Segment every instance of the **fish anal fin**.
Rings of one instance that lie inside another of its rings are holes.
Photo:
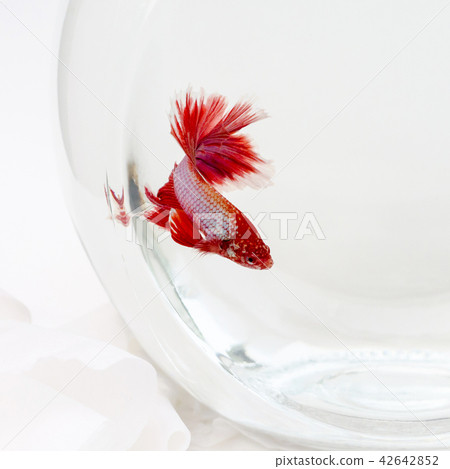
[[[160,227],[169,230],[169,221],[171,209],[163,206],[159,206],[155,208],[150,210],[149,210],[144,213],[144,217],[149,221],[159,226]]]
[[[167,183],[158,190],[157,197],[161,205],[175,209],[182,210],[182,208],[179,202],[174,189],[174,184],[173,180],[174,174],[173,170],[170,175]]]

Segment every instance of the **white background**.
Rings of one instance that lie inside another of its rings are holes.
[[[63,150],[58,128],[56,75],[58,43],[67,0],[41,0],[37,2],[22,0],[0,0],[0,186],[1,190],[0,271],[0,288],[22,302],[30,310],[32,324],[56,330],[64,329],[77,333],[83,328],[80,323],[88,317],[100,318],[95,327],[108,330],[118,319],[85,254],[74,230],[63,200],[57,166]],[[229,449],[257,447],[207,410],[197,405],[176,387],[165,391],[191,432],[194,447]],[[150,445],[141,444],[140,449],[155,449]],[[56,433],[58,428],[49,428]],[[16,399],[16,406],[22,403]],[[66,442],[66,448],[73,448]]]
[[[1,61],[0,88],[1,103],[0,110],[0,183],[2,198],[2,211],[0,239],[0,287],[19,299],[29,308],[36,324],[54,327],[64,323],[84,312],[98,307],[109,301],[90,265],[74,230],[63,199],[58,176],[57,159],[63,157],[57,117],[57,96],[56,79],[57,61],[33,34],[33,33],[56,54],[67,0],[48,0],[36,2],[14,0],[2,2],[11,8],[24,25],[0,4],[0,57]]]
[[[63,157],[57,110],[57,53],[67,0],[43,0],[36,2],[21,0],[1,0],[0,5],[0,172],[1,206],[0,255],[0,289],[23,303],[28,310],[31,324],[51,329],[56,335],[42,334],[43,342],[58,341],[60,331],[70,332],[76,346],[76,336],[82,334],[100,341],[90,343],[89,347],[108,342],[122,324],[94,272],[77,236],[64,203],[58,172],[58,159]],[[191,438],[191,449],[246,449],[258,447],[185,393],[159,375],[159,395],[142,399],[142,410],[135,408],[125,412],[130,419],[128,429],[120,420],[109,422],[126,431],[132,430],[140,414],[148,413],[148,421],[137,442],[127,444],[130,449],[186,449]],[[62,437],[61,421],[68,422],[65,412],[70,408],[56,400],[56,405],[51,399],[61,385],[56,385],[44,399],[42,407],[49,401],[48,409],[12,444],[15,449],[76,449],[83,447],[94,449],[128,449],[115,446],[114,441],[89,444],[80,440],[88,437],[88,423],[92,408],[84,416],[82,408],[72,424],[81,426],[73,439]],[[15,434],[11,427],[23,428],[34,416],[39,405],[39,395],[34,396],[34,380],[28,388],[21,383],[10,391],[6,380],[6,400],[0,397],[0,438],[2,445]],[[154,386],[153,369],[149,362],[134,358],[122,350],[116,353],[110,346],[104,356],[134,366],[141,367],[140,375],[148,375],[142,382],[142,389]],[[24,319],[23,309],[0,294],[0,319]],[[148,359],[130,335],[113,344]],[[23,348],[19,347],[21,358],[40,354],[39,350],[27,350],[25,339]],[[98,401],[111,399],[110,406],[115,407],[114,398],[106,386]],[[19,395],[24,389],[26,398],[37,406],[29,411]],[[167,396],[189,429],[177,418]],[[30,329],[31,339],[40,330]],[[73,353],[82,355],[84,345]],[[13,372],[20,377],[20,364]],[[58,381],[57,375],[43,378]],[[18,326],[19,339],[24,331]],[[51,406],[60,411],[51,412]]]

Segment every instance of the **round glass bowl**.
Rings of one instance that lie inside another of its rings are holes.
[[[431,5],[416,1],[407,10],[384,0],[375,7],[339,2],[298,2],[143,0],[76,0],[69,5],[61,43],[59,77],[60,117],[66,152],[62,170],[68,203],[77,229],[93,265],[116,307],[154,361],[202,402],[276,447],[413,449],[442,448],[450,443],[450,216],[450,171],[448,119],[450,67],[446,24],[438,16],[424,28],[425,18],[432,17]],[[246,128],[262,157],[273,161],[276,173],[271,186],[261,191],[245,189],[225,194],[231,201],[255,220],[273,254],[274,268],[266,271],[248,270],[218,256],[198,257],[193,250],[176,244],[141,218],[144,184],[157,191],[183,153],[169,133],[168,115],[173,97],[189,88],[226,95],[231,104],[242,98],[250,98],[271,117]],[[133,216],[127,228],[113,218],[118,208],[105,187],[124,192],[125,207]]]

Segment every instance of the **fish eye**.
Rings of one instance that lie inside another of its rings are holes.
[[[253,264],[255,261],[256,260],[252,257],[247,257],[246,261],[248,262],[246,263]]]

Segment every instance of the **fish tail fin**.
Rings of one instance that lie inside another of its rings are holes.
[[[264,160],[257,155],[250,140],[247,136],[237,133],[243,128],[266,117],[264,111],[254,110],[250,102],[239,102],[227,111],[227,102],[224,96],[218,95],[212,95],[207,98],[201,95],[197,98],[193,98],[189,90],[184,99],[177,99],[171,121],[171,133],[205,179],[213,185],[249,185],[256,188],[267,186],[273,172],[270,163]]]

